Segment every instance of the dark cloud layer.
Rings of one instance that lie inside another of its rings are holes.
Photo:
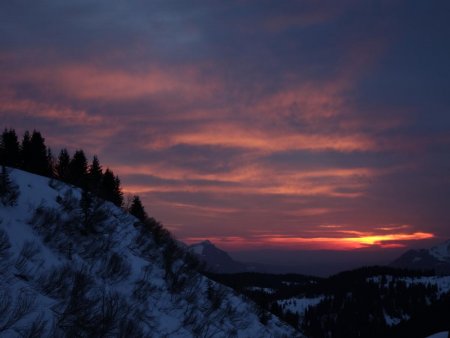
[[[70,149],[83,148],[119,173],[127,192],[140,194],[151,214],[162,220],[178,237],[188,240],[211,238],[230,248],[271,245],[293,248],[356,248],[373,245],[383,247],[415,244],[412,239],[441,239],[450,237],[447,203],[450,197],[450,62],[449,2],[445,1],[227,1],[59,1],[3,1],[0,6],[0,112],[2,124],[20,131],[37,128],[56,151],[62,144]]]

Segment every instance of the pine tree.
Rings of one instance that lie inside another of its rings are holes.
[[[131,214],[143,222],[147,219],[148,219],[148,216],[145,210],[139,197],[140,196],[134,195],[132,203],[129,209],[129,213]]]
[[[77,186],[81,187],[85,187],[87,182],[87,177],[88,169],[87,160],[83,150],[77,150],[69,164],[69,175],[68,182]]]
[[[121,207],[123,206],[123,193],[121,189],[121,184],[120,180],[118,176],[115,176],[114,183],[114,197],[112,201],[116,206]]]
[[[53,157],[53,153],[50,148],[47,148],[47,169],[49,177],[54,178],[56,177],[56,161],[54,155]]]
[[[20,151],[20,168],[26,171],[30,171],[32,168],[32,156],[31,137],[29,131],[25,131],[21,144]]]
[[[92,163],[89,167],[88,174],[88,181],[89,190],[96,194],[98,194],[100,189],[102,177],[103,175],[102,168],[96,155],[95,157],[94,155]]]
[[[67,150],[68,149],[62,149],[59,154],[56,166],[56,174],[59,179],[65,182],[68,182],[70,174],[69,171],[69,167],[71,160],[70,156]]]
[[[116,176],[114,174],[108,167],[103,175],[103,176],[99,194],[103,199],[113,202],[116,205],[120,207],[123,205],[123,194],[120,187],[120,179]]]
[[[3,205],[8,206],[12,206],[16,204],[19,194],[19,190],[18,186],[13,183],[10,178],[7,169],[3,163],[0,175],[0,201]]]
[[[47,152],[47,148],[45,144],[45,140],[42,136],[40,132],[34,130],[30,140],[31,150],[31,154],[29,166],[31,167],[30,171],[39,175],[50,176],[50,166],[48,161]]]
[[[10,130],[5,129],[2,135],[0,142],[0,163],[10,167],[19,167],[20,163],[20,149],[18,139],[16,133],[14,129],[8,129]]]

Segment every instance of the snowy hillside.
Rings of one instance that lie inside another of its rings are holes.
[[[164,237],[166,233],[140,223],[137,219],[110,203],[84,196],[80,190],[57,181],[12,169],[9,176],[19,187],[20,194],[15,206],[0,205],[0,314],[0,336],[11,337],[28,336],[143,337],[295,337],[300,335],[273,316],[244,300],[230,289],[209,280],[194,270],[195,263],[186,252]]]

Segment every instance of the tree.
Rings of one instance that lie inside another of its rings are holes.
[[[19,190],[18,186],[11,181],[10,177],[5,165],[2,165],[0,176],[0,201],[3,205],[8,206],[13,206],[16,204],[19,194]]]
[[[71,160],[70,156],[67,150],[65,148],[60,151],[57,162],[56,167],[56,174],[59,179],[65,182],[68,182],[70,174],[69,172],[70,170],[69,168]]]
[[[82,214],[82,222],[87,233],[92,233],[92,225],[90,222],[91,210],[93,202],[93,198],[90,192],[85,189],[83,189],[80,201],[80,206]]]
[[[116,206],[121,207],[122,207],[123,203],[123,193],[121,189],[121,184],[120,180],[118,176],[115,176],[114,181],[114,196],[112,201]]]
[[[32,156],[31,137],[29,132],[27,129],[24,134],[21,144],[20,151],[20,168],[26,171],[30,171],[31,168]]]
[[[10,130],[5,129],[2,135],[0,142],[0,163],[10,167],[19,167],[20,163],[20,149],[18,139],[14,129],[8,129]]]
[[[47,148],[45,144],[45,140],[42,136],[40,132],[34,130],[31,137],[31,164],[30,162],[31,169],[30,171],[40,175],[46,176],[50,176],[50,166],[48,161],[47,152]]]
[[[48,169],[49,177],[53,178],[56,177],[56,161],[54,155],[53,157],[53,153],[49,147],[47,149],[47,165]]]
[[[40,175],[47,176],[51,176],[51,171],[49,162],[48,157],[47,148],[45,144],[45,140],[42,136],[38,131],[34,130],[31,136],[27,130],[25,133],[22,141],[21,150],[21,166],[23,170],[31,172]]]
[[[133,198],[132,203],[129,209],[129,213],[131,214],[143,222],[147,219],[148,219],[148,216],[145,210],[139,197],[140,196],[135,195]]]
[[[120,183],[120,179],[116,176],[114,174],[108,167],[103,175],[103,176],[99,194],[103,199],[113,202],[117,206],[121,207],[123,203],[123,194],[121,190]]]
[[[103,175],[102,168],[96,155],[95,157],[94,155],[92,163],[89,167],[88,174],[88,184],[89,190],[96,194],[100,193],[99,192],[102,178]]]
[[[87,178],[88,168],[87,160],[83,150],[77,150],[69,164],[69,175],[68,182],[77,186],[81,187],[85,187],[87,182]]]

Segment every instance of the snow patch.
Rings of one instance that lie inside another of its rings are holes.
[[[310,298],[304,297],[306,298],[293,298],[282,300],[277,301],[278,304],[285,310],[302,315],[303,315],[308,308],[318,305],[325,298],[322,294],[321,296]]]

